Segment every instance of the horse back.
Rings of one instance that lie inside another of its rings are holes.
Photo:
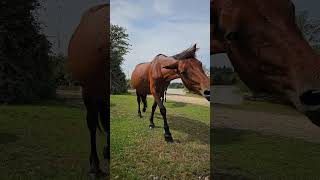
[[[110,28],[109,19],[110,18],[109,11],[109,5],[105,4],[103,5],[99,5],[91,8],[83,14],[80,22],[72,36],[69,43],[68,51],[68,55],[69,67],[71,72],[74,79],[80,82],[83,86],[98,87],[105,87],[110,84],[110,77],[109,72],[110,66],[109,59],[109,48],[110,50],[109,41],[110,41],[109,34],[109,26]]]
[[[142,94],[150,94],[149,79],[149,75],[150,63],[141,63],[136,66],[132,74],[131,79],[131,85],[133,89],[136,89],[137,93]]]

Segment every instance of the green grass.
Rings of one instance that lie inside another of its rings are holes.
[[[288,138],[276,136],[269,136],[260,134],[252,131],[219,128],[212,131],[213,136],[212,153],[213,163],[217,178],[220,177],[235,179],[240,178],[246,179],[285,180],[308,180],[319,179],[320,157],[320,144],[315,144],[292,138]]]
[[[308,180],[319,179],[320,157],[320,144],[310,143],[299,139],[282,137],[274,135],[274,136],[262,134],[252,131],[223,128],[211,129],[212,140],[211,145],[211,149],[213,168],[216,174],[216,179],[222,178],[237,179],[242,179],[281,180]],[[216,105],[227,109],[231,109],[247,111],[258,111],[270,113],[296,116],[301,114],[289,106],[264,102],[246,101],[241,105]],[[211,106],[211,110],[214,112],[214,107]]]
[[[120,179],[147,179],[152,176],[156,176],[162,179],[197,179],[201,176],[208,176],[210,173],[209,133],[209,107],[191,105],[183,103],[171,102],[167,102],[165,105],[167,109],[167,115],[173,138],[180,143],[169,144],[164,141],[163,132],[163,121],[158,109],[156,110],[155,119],[155,125],[159,128],[149,129],[149,118],[152,102],[152,98],[148,99],[148,108],[147,112],[143,114],[143,118],[139,118],[137,112],[137,104],[135,96],[127,95],[118,95],[116,96],[111,96],[111,155],[112,159],[111,164],[111,178]]]
[[[85,116],[85,112],[84,108],[67,106],[60,103],[48,103],[54,105],[39,105],[0,106],[0,179],[28,179],[32,180],[43,179],[88,179],[87,173],[89,168],[89,134],[86,125]],[[103,143],[98,143],[99,154],[102,158],[102,149]],[[98,142],[103,142],[102,133],[98,137]]]
[[[208,176],[210,171],[209,134],[209,108],[182,103],[172,102],[166,102],[168,118],[173,138],[181,143],[168,144],[164,141],[162,128],[163,122],[158,108],[155,117],[155,124],[159,127],[151,131],[148,127],[149,123],[150,107],[152,103],[152,98],[149,99],[149,108],[141,120],[137,115],[137,107],[135,96],[129,95],[111,96],[111,146],[111,175],[113,179],[147,179],[153,176],[170,179],[196,179],[200,176]],[[64,179],[68,180],[79,179],[86,179],[89,166],[88,158],[89,154],[89,136],[85,120],[85,109],[81,106],[68,106],[59,102],[50,102],[43,104],[10,106],[4,105],[0,107],[0,179]],[[266,135],[251,131],[219,128],[212,131],[213,141],[211,147],[214,169],[217,177],[236,179],[240,177],[244,179],[319,179],[320,157],[320,144],[309,143],[297,139]],[[272,108],[271,104],[256,103],[233,108],[247,110],[254,108],[263,111],[264,108],[271,112],[278,113],[286,113],[290,110],[278,105]],[[104,138],[102,134],[98,134],[98,151],[101,161],[103,161],[101,156]]]

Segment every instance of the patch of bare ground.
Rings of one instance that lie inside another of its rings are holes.
[[[298,113],[293,109],[291,114],[287,112],[283,114],[274,112],[254,111],[237,109],[219,105],[214,105],[211,110],[211,126],[214,128],[227,128],[247,130],[251,130],[259,132],[263,134],[274,135],[279,135],[287,137],[299,138],[309,142],[320,143],[320,129],[309,121],[304,115]]]

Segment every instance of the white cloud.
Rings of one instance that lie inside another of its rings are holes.
[[[153,9],[154,7],[155,12],[161,15],[170,15],[172,13],[172,9],[173,3],[172,5],[172,0],[154,0],[153,5]]]
[[[144,15],[144,8],[137,3],[132,3],[132,1],[122,0],[121,1],[117,1],[113,0],[112,2],[111,0],[111,23],[114,24],[114,23],[121,26],[125,26],[125,27],[129,28],[130,24],[134,21],[139,19],[140,18]]]

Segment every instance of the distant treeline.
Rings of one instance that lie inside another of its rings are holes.
[[[1,3],[0,20],[1,18],[0,29],[0,103],[23,103],[50,98],[55,95],[55,88],[54,77],[49,56],[51,45],[43,33],[42,35],[41,26],[32,12],[39,8],[40,4],[37,0],[15,1],[3,0]]]
[[[170,85],[168,87],[168,88],[173,89],[183,89],[184,87],[183,83],[175,82],[174,82],[170,83]]]
[[[211,74],[211,79],[210,77],[211,83],[211,84],[218,85],[232,85],[236,83],[238,78],[237,77],[236,73],[234,72],[232,68],[224,66],[222,67],[212,67],[210,68]]]

